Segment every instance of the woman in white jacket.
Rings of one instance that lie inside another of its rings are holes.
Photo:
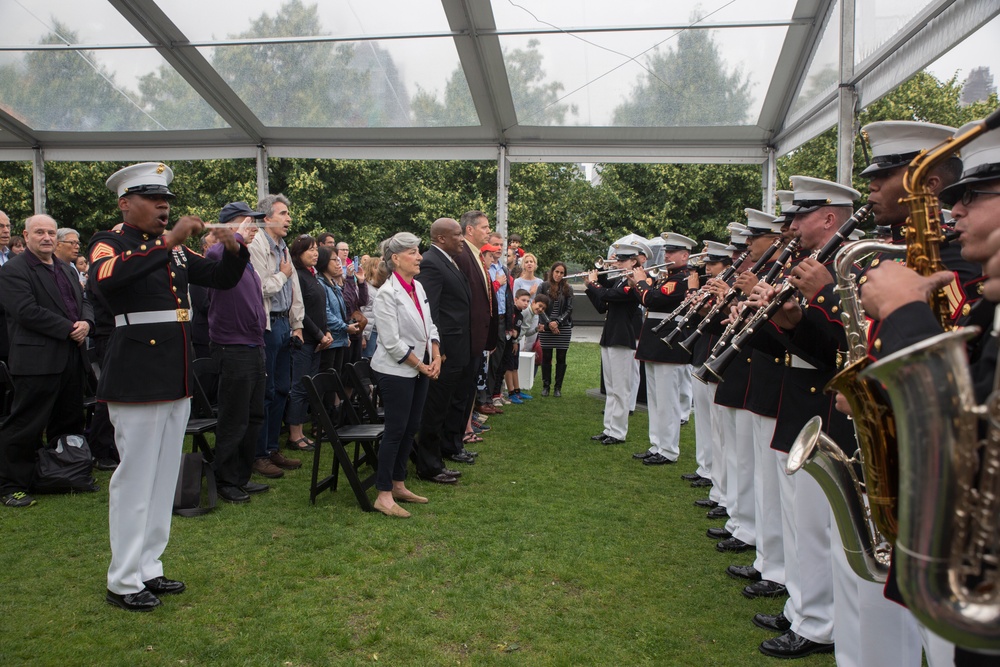
[[[407,232],[401,232],[381,243],[383,269],[388,277],[379,290],[374,303],[375,318],[379,327],[379,340],[371,365],[380,389],[385,411],[385,431],[380,445],[376,487],[379,493],[373,507],[386,515],[406,518],[411,514],[395,502],[427,503],[427,499],[410,492],[405,486],[406,470],[414,436],[418,429],[429,381],[439,376],[441,363],[438,334],[423,287],[413,279],[419,271],[421,256],[418,248],[419,238]]]

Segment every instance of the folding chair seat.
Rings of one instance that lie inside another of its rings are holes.
[[[377,386],[374,382],[371,373],[370,360],[363,359],[347,366],[347,377],[354,390],[354,396],[363,415],[365,420],[370,423],[384,423],[384,407],[382,407]]]
[[[303,378],[311,408],[312,418],[319,426],[315,448],[310,489],[310,502],[314,504],[319,493],[328,488],[334,492],[337,488],[341,467],[360,507],[365,511],[374,511],[366,490],[374,486],[377,466],[377,448],[384,431],[384,424],[362,424],[348,398],[344,387],[337,373],[332,370]],[[330,474],[320,480],[319,475],[321,454],[327,441],[334,453]],[[351,443],[355,445],[353,459],[345,447]],[[362,467],[367,464],[371,472],[362,478]],[[339,405],[334,404],[333,397],[341,399]]]

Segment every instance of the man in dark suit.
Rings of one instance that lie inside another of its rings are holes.
[[[470,303],[472,298],[469,282],[455,260],[467,250],[459,222],[449,218],[440,218],[433,223],[430,230],[432,246],[423,256],[417,278],[424,287],[431,310],[432,321],[437,325],[441,341],[442,364],[439,378],[429,386],[416,447],[417,473],[421,478],[444,484],[454,483],[460,474],[443,466],[442,451],[457,451],[461,449],[468,415],[464,412],[464,402],[456,403],[454,399],[462,381],[463,374],[472,360],[471,323]]]
[[[14,379],[15,395],[11,413],[0,434],[0,502],[9,507],[28,507],[36,501],[28,494],[35,467],[36,450],[42,445],[43,432],[50,440],[68,434],[82,433],[84,372],[82,346],[93,325],[94,315],[89,303],[84,298],[74,268],[54,256],[57,224],[50,216],[37,215],[26,219],[24,234],[27,250],[9,261],[0,273],[0,299],[6,312],[10,342],[10,370]]]

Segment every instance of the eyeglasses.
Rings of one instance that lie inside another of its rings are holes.
[[[59,241],[59,243],[63,243],[78,247],[81,245],[80,241]]]
[[[968,206],[976,199],[978,195],[1000,195],[1000,191],[996,191],[976,190],[969,188],[964,191],[960,201],[964,206]]]

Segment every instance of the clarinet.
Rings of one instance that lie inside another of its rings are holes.
[[[724,297],[716,303],[701,321],[694,332],[686,339],[678,344],[687,352],[692,352],[694,345],[714,319],[719,312],[723,312],[743,292],[735,287],[731,287]],[[783,241],[779,236],[749,271],[752,275],[756,275],[773,256]],[[665,337],[663,341],[669,345],[669,341]],[[721,275],[719,279],[728,280],[728,276],[724,279]]]
[[[722,375],[750,339],[758,330],[760,325],[768,321],[798,290],[791,283],[790,278],[785,278],[774,297],[766,306],[756,311],[748,320],[743,328],[733,338],[731,344],[716,357],[710,358],[701,368],[722,381]],[[821,263],[826,263],[834,254],[851,232],[869,216],[873,205],[869,203],[861,207],[827,242],[823,247],[815,251],[810,257]]]
[[[713,294],[703,287],[695,292],[692,300],[688,303],[688,307],[676,324],[674,329],[666,336],[660,340],[671,347],[673,341],[690,322],[698,312],[712,298]],[[730,279],[738,267],[749,255],[749,250],[745,250],[718,278],[725,281]],[[670,313],[670,321],[674,321],[674,314]],[[665,318],[661,325],[668,320]],[[653,332],[657,332],[654,327]]]

